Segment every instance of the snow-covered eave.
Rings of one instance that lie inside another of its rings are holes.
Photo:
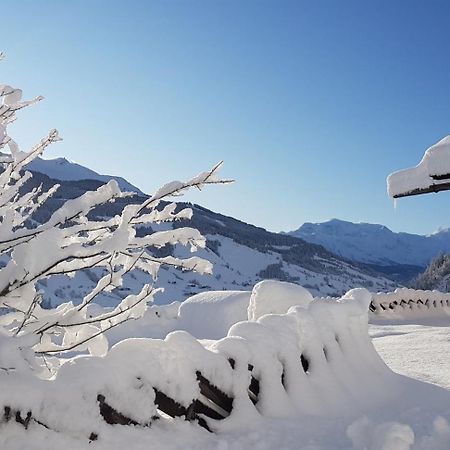
[[[420,163],[415,167],[395,172],[388,176],[387,181],[387,188],[389,196],[393,198],[397,198],[443,191],[450,190],[450,136],[447,136],[441,140],[426,151]]]
[[[404,170],[390,174],[387,180],[388,190],[389,196],[395,199],[399,198],[438,192],[450,190],[450,173],[430,176],[427,174],[421,173],[420,167],[418,166],[413,168]]]
[[[411,196],[424,194],[431,193],[437,193],[443,191],[450,190],[450,174],[449,176],[449,180],[445,183],[433,184],[426,188],[422,188],[413,190],[405,193],[401,193],[393,196],[393,198],[398,198]]]

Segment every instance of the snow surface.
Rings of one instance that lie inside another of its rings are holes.
[[[178,324],[177,328],[188,331],[193,335],[199,339],[219,339],[227,335],[229,328],[236,323],[247,319],[246,311],[250,300],[250,292],[244,291],[213,291],[196,294],[182,303],[179,308]]]
[[[450,354],[449,350],[450,318],[417,320],[411,323],[399,321],[395,323],[375,324],[370,325],[370,333],[375,347],[385,362],[396,372],[416,379],[443,387],[450,391]]]
[[[264,315],[269,314],[281,314],[285,313],[293,306],[300,306],[307,308],[313,297],[310,292],[301,286],[296,284],[271,280],[263,280],[255,285],[252,291],[248,308],[248,320],[255,321]]]
[[[162,340],[129,340],[118,344],[106,358],[78,358],[61,371],[56,380],[57,388],[43,397],[29,385],[25,396],[17,390],[21,378],[8,377],[9,388],[0,395],[26,405],[42,403],[39,411],[51,425],[67,431],[56,433],[32,422],[26,432],[16,423],[0,424],[0,448],[11,449],[143,449],[180,449],[229,450],[259,449],[350,450],[448,450],[450,446],[450,378],[448,350],[449,317],[428,319],[429,323],[407,323],[403,320],[386,324],[372,324],[369,328],[375,347],[389,367],[415,379],[393,374],[380,360],[367,337],[367,308],[372,296],[367,291],[360,289],[351,291],[341,299],[301,300],[285,314],[271,314],[259,318],[257,322],[241,322],[231,327],[227,338],[217,341],[204,341],[203,346],[184,332],[171,333]],[[198,368],[224,391],[234,393],[235,407],[230,417],[214,424],[214,435],[191,423],[178,419],[160,419],[147,428],[131,426],[112,426],[99,422],[95,410],[95,393],[101,388],[112,404],[134,418],[144,420],[155,414],[146,382],[167,391],[184,403],[194,394],[191,377],[180,377],[187,367]],[[202,308],[211,310],[203,316],[206,322],[213,318],[212,309],[236,311],[244,308],[250,293],[200,295],[190,299],[186,312],[202,318]],[[247,361],[252,361],[260,372],[262,396],[256,410],[240,388]],[[180,303],[151,307],[155,320],[165,323],[179,319]],[[311,359],[309,373],[297,372],[298,355],[303,352]],[[100,436],[100,440],[89,443],[85,436],[94,425]],[[132,382],[136,367],[140,367],[143,385],[136,387]],[[234,372],[226,362],[225,355],[233,355],[237,362]],[[279,380],[283,365],[285,373],[284,389]],[[86,376],[93,373],[98,375],[89,383]],[[81,395],[85,400],[83,404],[76,399]],[[204,326],[200,319],[194,328]],[[288,293],[294,288],[286,286]]]

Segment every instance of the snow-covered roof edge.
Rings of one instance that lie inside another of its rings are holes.
[[[402,170],[390,174],[387,178],[387,190],[390,197],[396,198],[433,192],[437,192],[450,189],[450,135],[445,137],[431,147],[427,149],[420,163],[415,167]]]

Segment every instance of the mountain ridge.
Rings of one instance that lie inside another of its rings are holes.
[[[207,247],[197,252],[198,256],[208,259],[214,264],[214,274],[210,276],[178,271],[167,267],[160,271],[158,284],[165,289],[164,293],[158,294],[155,301],[160,304],[181,301],[192,295],[209,290],[247,290],[264,278],[298,283],[309,289],[315,296],[337,296],[354,287],[366,287],[375,291],[393,290],[399,284],[374,270],[335,255],[320,245],[312,244],[293,236],[270,232],[264,229],[210,210],[199,205],[179,202],[178,208],[190,207],[194,210],[192,220],[168,224],[152,225],[151,229],[139,229],[139,233],[151,233],[170,227],[190,226],[198,229],[207,239]],[[31,189],[42,184],[45,190],[57,182],[61,187],[32,217],[36,223],[45,222],[55,210],[67,200],[77,197],[88,190],[96,189],[105,182],[98,180],[55,180],[44,174],[32,170],[34,175],[22,189]],[[76,276],[74,281],[62,276],[51,277],[42,287],[47,304],[54,306],[64,301],[78,302],[94,286],[101,274],[94,270],[86,270]],[[117,214],[129,203],[140,203],[149,197],[144,195],[137,195],[101,205],[89,214],[97,220],[105,220]],[[131,291],[138,291],[147,280],[137,271],[125,279],[124,288],[100,298],[98,303],[107,304],[116,303]],[[163,256],[170,254],[180,257],[190,256],[189,251],[180,245],[173,248],[163,248],[157,251]]]
[[[407,265],[425,268],[437,254],[450,252],[450,228],[442,229],[428,235],[421,235],[403,232],[394,232],[382,224],[356,223],[335,219],[320,223],[306,223],[296,230],[287,234],[299,237],[311,243],[320,244],[337,255],[366,264],[372,264],[381,266],[400,265]]]

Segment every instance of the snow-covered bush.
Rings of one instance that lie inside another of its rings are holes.
[[[195,229],[186,227],[139,236],[135,228],[152,224],[190,218],[193,210],[186,208],[178,212],[175,203],[160,205],[163,199],[181,194],[192,186],[201,189],[204,185],[228,182],[218,178],[219,164],[186,182],[174,181],[163,186],[141,204],[128,204],[120,214],[105,221],[93,220],[87,215],[96,207],[133,194],[119,190],[117,182],[113,180],[95,190],[68,201],[53,213],[47,222],[39,223],[33,220],[33,215],[58,188],[58,184],[45,192],[41,186],[27,191],[24,187],[32,176],[25,166],[42,154],[49,145],[60,140],[57,130],[53,130],[28,152],[22,151],[8,133],[8,127],[16,118],[16,113],[25,107],[40,102],[42,96],[26,102],[22,100],[22,91],[7,85],[0,85],[0,165],[0,259],[3,263],[0,270],[0,307],[3,314],[0,318],[0,367],[7,371],[16,369],[18,353],[22,355],[32,369],[49,369],[49,357],[66,352],[80,351],[98,355],[104,354],[108,348],[104,332],[122,323],[142,316],[155,293],[161,289],[154,286],[160,266],[167,265],[207,274],[213,269],[209,262],[197,257],[182,259],[171,256],[158,257],[152,250],[175,244],[189,245],[192,251],[205,246],[205,238]],[[43,309],[37,283],[57,274],[75,275],[77,271],[101,267],[104,273],[93,290],[86,295],[80,304],[65,303],[52,310]],[[87,307],[100,293],[121,287],[124,275],[135,269],[148,273],[148,281],[139,293],[127,296],[113,311],[92,317],[87,314]]]

